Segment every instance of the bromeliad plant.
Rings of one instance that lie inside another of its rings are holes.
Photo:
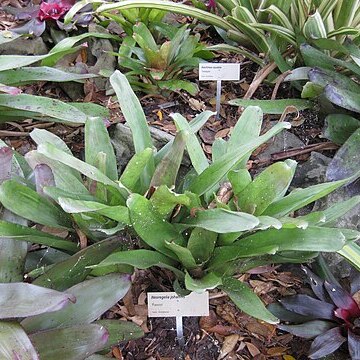
[[[120,300],[130,288],[130,279],[128,275],[110,274],[87,279],[90,271],[84,267],[90,264],[96,264],[121,246],[121,238],[110,238],[79,251],[78,247],[74,242],[31,227],[29,220],[21,216],[26,210],[30,213],[29,205],[34,205],[33,198],[26,199],[20,195],[24,209],[16,214],[3,205],[12,199],[1,200],[0,217],[0,358],[9,359],[18,358],[37,359],[84,359],[96,352],[107,349],[121,341],[142,336],[142,332],[135,324],[110,320],[97,320],[101,315]],[[35,178],[39,196],[44,196],[41,186],[46,182],[51,183],[48,169],[43,166],[35,170],[34,175],[22,157],[1,142],[0,147],[0,186],[5,187],[14,182],[20,185],[22,183],[30,185],[30,179]],[[51,203],[43,203],[39,199],[38,206],[46,205],[44,209],[33,207],[31,211],[38,213],[49,222],[59,210]],[[63,215],[61,229],[69,221]],[[32,242],[46,247],[30,248]],[[41,276],[43,267],[47,269],[46,276]],[[32,284],[23,282],[24,275]],[[60,219],[57,224],[53,224],[55,228],[60,226]]]
[[[291,50],[287,54],[293,53],[289,61],[293,64],[295,60],[300,65],[302,62],[299,53],[299,46],[306,40],[311,41],[315,39],[334,39],[341,44],[347,35],[355,39],[359,34],[360,17],[359,6],[359,0],[342,1],[338,0],[307,1],[303,0],[295,1],[252,1],[242,0],[238,1],[222,0],[215,2],[223,10],[226,16],[222,17],[206,11],[182,4],[159,0],[145,1],[137,1],[129,0],[118,3],[103,3],[95,10],[99,14],[108,13],[112,11],[122,11],[137,8],[149,8],[174,12],[194,17],[202,21],[213,25],[225,31],[229,39],[236,42],[241,46],[255,50],[260,53],[272,56],[272,51],[283,52],[290,46]],[[251,56],[251,58],[256,58],[242,49],[226,45],[226,49],[231,49]],[[65,18],[65,23],[72,20],[73,12]],[[261,63],[261,59],[257,57],[257,62]]]
[[[314,274],[308,267],[302,267],[307,276],[313,292],[312,296],[301,294],[284,298],[278,303],[270,304],[269,309],[281,320],[297,324],[291,325],[282,324],[277,327],[298,336],[309,339],[314,339],[309,351],[309,359],[316,359],[322,358],[336,351],[347,340],[350,357],[355,360],[359,358],[360,350],[360,307],[353,296],[360,290],[360,274],[357,270],[351,281],[351,289],[349,293],[333,276],[325,263],[321,261],[323,277]]]
[[[10,6],[2,8],[8,13],[13,14],[16,20],[23,20],[27,22],[17,27],[12,28],[11,30],[19,34],[28,34],[36,36],[41,36],[44,32],[48,23],[51,22],[55,22],[59,28],[69,30],[74,28],[76,23],[77,26],[87,26],[92,19],[91,12],[88,12],[93,8],[88,6],[82,7],[74,18],[71,24],[67,24],[66,28],[61,20],[64,16],[71,8],[75,4],[75,0],[48,0],[46,1],[41,1],[40,4],[35,4],[31,1],[29,5],[23,8],[18,8]]]
[[[132,131],[136,153],[119,177],[115,157],[103,122],[95,118],[87,120],[85,127],[85,162],[75,158],[57,138],[43,130],[33,131],[32,136],[39,148],[26,156],[32,168],[46,164],[54,178],[42,183],[41,190],[48,198],[40,198],[34,190],[13,180],[5,181],[0,188],[0,200],[5,208],[36,223],[57,228],[78,229],[94,242],[107,235],[119,233],[124,228],[135,233],[146,244],[145,248],[116,251],[105,259],[81,258],[81,264],[92,261],[86,265],[86,270],[102,274],[112,271],[132,271],[128,267],[144,268],[159,266],[172,270],[177,279],[175,286],[178,291],[199,291],[221,287],[242,310],[260,319],[274,323],[278,321],[247,286],[232,277],[234,273],[267,263],[302,262],[315,257],[319,251],[338,251],[358,265],[360,259],[350,256],[357,250],[345,252],[360,235],[357,231],[329,227],[331,222],[359,203],[360,197],[335,205],[330,209],[303,217],[292,218],[293,212],[357,178],[358,174],[345,179],[294,191],[286,195],[297,164],[293,161],[280,162],[270,166],[253,180],[245,167],[252,151],[290,125],[282,121],[265,134],[259,137],[262,121],[262,114],[259,108],[253,107],[246,110],[233,130],[229,141],[217,140],[213,146],[213,161],[210,165],[195,134],[213,113],[205,111],[189,123],[179,114],[172,115],[179,131],[174,140],[155,153],[144,113],[125,76],[117,71],[109,78],[119,101],[123,113]],[[185,147],[194,167],[180,184],[175,182]],[[50,274],[59,274],[55,267],[45,267],[41,280],[46,282]],[[7,225],[3,223],[2,235],[13,236],[13,232],[3,233]],[[80,175],[87,177],[84,184]],[[25,231],[23,226],[18,232]]]
[[[212,59],[212,53],[206,50],[206,46],[199,42],[200,34],[190,35],[190,31],[186,25],[180,28],[163,24],[158,24],[155,28],[170,40],[162,41],[161,46],[157,44],[152,34],[148,28],[144,23],[140,22],[133,26],[133,35],[124,38],[119,50],[119,63],[120,67],[128,70],[127,76],[134,89],[152,93],[169,90],[173,91],[178,90],[185,90],[194,96],[198,91],[198,86],[195,84],[183,79],[186,72],[198,67],[199,63],[205,59]]]

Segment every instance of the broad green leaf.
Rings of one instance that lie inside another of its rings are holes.
[[[0,187],[0,201],[7,209],[20,216],[39,224],[59,228],[72,229],[71,218],[48,200],[38,194],[33,190],[26,186],[19,183],[14,180],[7,180]]]
[[[190,198],[185,194],[178,194],[172,191],[165,185],[161,185],[161,186],[157,188],[151,197],[150,201],[155,211],[159,214],[165,218],[168,214],[169,215],[176,205],[183,205],[189,208],[190,204]]]
[[[138,250],[130,250],[118,252],[115,252],[108,256],[107,258],[97,265],[89,266],[89,268],[98,268],[110,266],[110,265],[127,264],[139,269],[147,269],[153,266],[157,266],[169,269],[173,271],[177,276],[184,275],[176,268],[177,262],[170,258],[155,251],[140,249]]]
[[[156,52],[158,51],[158,47],[150,31],[144,23],[140,22],[137,22],[133,27],[133,33],[134,31],[133,37],[137,42],[141,48],[148,47],[153,51]]]
[[[111,252],[117,249],[121,246],[121,241],[116,238],[109,238],[87,247],[81,250],[69,258],[57,263],[53,266],[46,270],[44,274],[36,279],[33,284],[62,291],[71,286],[80,282],[86,278],[91,271],[86,267],[98,263],[105,259]]]
[[[245,145],[238,147],[235,151],[231,151],[220,158],[201,173],[192,183],[189,190],[200,195],[204,194],[218,184],[237,163],[245,158],[249,152],[254,150],[263,143],[267,141],[284,129],[290,127],[290,123],[282,122],[276,125],[265,134],[249,142]]]
[[[188,242],[187,247],[196,261],[196,264],[200,265],[208,261],[212,254],[217,240],[218,235],[217,233],[200,228],[194,228],[191,233]]]
[[[28,336],[25,332],[23,328],[18,323],[14,322],[10,322],[0,321],[0,357],[5,360],[6,359],[36,360],[40,360],[36,351]]]
[[[230,138],[226,145],[227,151],[233,151],[239,148],[239,146],[245,145],[249,142],[259,137],[262,124],[263,120],[263,114],[261,108],[255,106],[251,106],[246,108],[238,120],[235,126],[232,130],[230,134]],[[240,169],[245,167],[248,160],[252,152],[249,152],[245,158],[236,166]]]
[[[36,243],[42,245],[48,246],[69,252],[73,253],[79,248],[76,244],[70,241],[64,240],[62,238],[52,235],[46,233],[29,227],[16,224],[9,222],[4,221],[0,221],[0,239],[9,238],[20,241],[26,241],[32,243]]]
[[[198,174],[205,170],[209,165],[208,161],[195,134],[192,132],[191,127],[186,119],[180,114],[176,113],[171,115],[176,125],[178,131],[185,131],[189,134],[186,138],[186,148],[188,153],[191,160],[192,165],[195,169]]]
[[[342,250],[336,251],[355,267],[356,267],[359,272],[360,270],[360,248],[358,244],[354,243],[350,243],[346,245],[341,249]]]
[[[189,122],[190,129],[192,134],[194,134],[198,132],[211,116],[215,114],[214,112],[208,111],[204,111],[198,115],[193,119]],[[159,163],[163,157],[167,154],[173,143],[173,140],[171,140],[158,151],[155,156],[156,163]]]
[[[0,58],[0,72],[13,69],[22,67],[27,66],[42,60],[48,56],[47,54],[45,55],[28,56],[20,55],[1,55]]]
[[[263,215],[267,215],[275,217],[282,217],[307,205],[327,195],[333,191],[349,182],[349,179],[342,180],[331,182],[327,182],[320,184],[314,185],[307,188],[301,189],[297,189],[293,190],[290,194],[279,200],[273,203],[264,211]]]
[[[185,269],[195,269],[197,266],[196,262],[192,254],[188,248],[175,244],[177,243],[170,242],[166,242],[166,246],[177,256],[180,262]]]
[[[60,310],[69,304],[69,302],[75,302],[76,300],[74,296],[68,293],[63,293],[27,283],[11,283],[7,284],[0,284],[0,318],[5,319],[31,316]]]
[[[27,254],[29,248],[29,244],[23,241],[16,241],[17,239],[10,237],[0,235],[0,283],[19,282],[23,280],[24,268]],[[23,226],[27,229],[28,221],[6,209],[2,209],[0,216],[0,228],[2,224],[7,224],[12,228],[19,226]]]
[[[84,357],[94,353],[103,349],[106,344],[109,337],[107,329],[101,325],[91,324],[85,324],[83,325],[73,326],[60,329],[52,329],[32,334],[29,337],[41,359],[54,360],[60,359],[75,360],[82,360]]]
[[[22,116],[26,117],[29,112],[33,114],[34,118],[38,119],[51,117],[51,121],[70,123],[85,123],[86,115],[82,112],[74,107],[59,100],[46,97],[30,95],[28,94],[21,94],[16,96],[5,94],[0,94],[0,106],[9,109],[14,109],[24,111],[27,113]]]
[[[226,293],[239,309],[248,314],[260,320],[273,324],[279,323],[278,319],[267,310],[262,302],[256,294],[246,285],[240,281],[230,277],[223,278],[222,290]]]
[[[81,111],[88,117],[99,117],[103,119],[104,121],[109,118],[110,118],[110,112],[108,108],[97,104],[96,103],[84,102],[70,102],[69,105],[70,105]]]
[[[301,93],[301,98],[308,99],[314,99],[322,95],[323,91],[323,87],[313,82],[307,82],[303,87]]]
[[[144,335],[144,331],[140,327],[134,323],[130,321],[125,321],[116,319],[112,320],[108,320],[104,319],[105,320],[99,320],[95,322],[96,325],[100,325],[104,327],[108,331],[109,335],[108,341],[105,346],[105,349],[109,348],[120,343],[124,341],[134,340],[140,338]]]
[[[130,224],[130,220],[128,211],[126,207],[121,205],[117,206],[110,206],[97,202],[91,201],[75,200],[75,199],[59,197],[58,200],[59,204],[65,212],[72,214],[73,213],[80,213],[95,212],[101,215],[106,216],[116,221],[121,222],[125,224]]]
[[[318,10],[315,11],[315,12],[309,15],[303,27],[302,31],[305,37],[311,39],[325,38],[327,37],[327,33],[324,22]]]
[[[185,147],[186,140],[188,133],[183,131],[179,131],[176,135],[175,139],[169,151],[157,166],[150,183],[150,187],[157,187],[161,185],[165,185],[169,188],[174,188],[176,179],[182,160]]]
[[[313,107],[313,103],[311,101],[300,99],[281,99],[269,100],[236,99],[229,101],[229,105],[241,106],[246,108],[250,106],[256,106],[260,107],[265,114],[276,114],[281,115],[285,111],[287,107],[292,106],[290,107],[295,107],[298,111],[307,109]]]
[[[120,71],[115,71],[110,78],[110,82],[117,96],[121,110],[132,132],[134,145],[136,154],[148,148],[153,148],[153,145],[146,119],[140,103],[130,86],[125,76]],[[154,161],[150,158],[145,170],[142,181],[143,186],[148,186],[154,171]]]
[[[139,0],[135,1],[131,0],[127,0],[120,3],[110,4],[112,3],[107,3],[102,5],[97,9],[97,13],[108,12],[115,9],[124,10],[137,8],[148,8],[169,11],[197,18],[199,20],[204,22],[221,28],[225,30],[234,29],[232,30],[237,31],[237,28],[228,23],[225,19],[210,12],[195,8],[195,7],[179,3],[175,3],[170,1],[156,0]]]
[[[78,47],[72,48],[75,44],[89,37],[101,38],[106,39],[112,39],[116,41],[120,41],[120,37],[106,33],[88,32],[75,36],[71,37],[66,37],[55,45],[44,58],[40,64],[44,66],[48,66],[53,67],[65,54],[69,53],[73,53],[76,49],[82,47]]]
[[[192,216],[189,217],[185,220],[181,222],[192,227],[197,227],[201,228],[218,233],[225,233],[251,230],[259,224],[259,220],[255,217],[249,214],[241,212],[232,211],[224,209],[218,208],[214,208],[216,209],[199,210]]]
[[[95,167],[88,164],[70,155],[65,152],[58,149],[53,145],[49,143],[39,145],[38,152],[46,156],[51,159],[58,161],[72,168],[77,170],[84,175],[91,179],[113,187],[120,191],[121,189],[115,182],[110,179]]]
[[[105,153],[106,157],[106,168],[105,175],[110,179],[114,181],[118,179],[117,167],[117,163],[115,153],[112,145],[110,139],[108,132],[102,119],[97,117],[91,117],[86,120],[85,126],[85,162],[96,167],[96,160],[99,152]]]
[[[202,293],[208,289],[210,290],[215,288],[222,284],[222,279],[212,272],[209,272],[201,278],[199,279],[195,279],[190,276],[189,273],[186,273],[185,278],[185,286],[187,290],[193,291],[198,293]]]
[[[257,216],[262,214],[270,204],[284,196],[292,180],[294,174],[294,170],[296,166],[296,162],[292,160],[286,160],[288,161],[274,163],[263,171],[243,190],[238,199],[239,208],[244,212],[250,213]]]
[[[345,114],[330,114],[325,119],[326,128],[325,126],[324,137],[338,144],[343,144],[360,126],[360,121],[355,118]]]
[[[9,85],[19,85],[27,83],[42,81],[62,82],[71,81],[77,81],[95,77],[99,75],[91,74],[80,74],[73,72],[69,72],[54,68],[48,67],[23,67],[15,70],[8,70],[0,72],[0,82]]]
[[[30,136],[34,142],[38,145],[43,144],[48,142],[53,144],[54,145],[55,145],[61,150],[71,155],[73,155],[71,151],[64,141],[59,137],[53,133],[44,129],[40,129],[36,128],[35,129],[31,131]]]
[[[32,169],[34,169],[38,165],[44,164],[50,167],[52,171],[54,177],[56,188],[62,191],[70,192],[80,194],[78,195],[90,196],[89,192],[83,183],[81,178],[81,174],[75,169],[69,167],[63,164],[58,161],[51,159],[40,153],[36,150],[30,151],[24,156]]]
[[[126,294],[130,287],[130,279],[129,275],[110,274],[105,276],[91,279],[83,282],[68,289],[67,292],[75,296],[77,300],[75,304],[71,304],[64,309],[51,313],[38,315],[24,319],[21,324],[27,332],[32,332],[54,328],[62,328],[74,325],[88,324],[95,320],[106,311],[115,304]]]
[[[186,81],[184,80],[174,79],[172,80],[160,81],[157,83],[160,89],[165,89],[173,91],[185,90],[186,91],[190,94],[194,96],[199,92],[199,88],[198,88],[197,84]]]
[[[159,215],[154,212],[154,209],[149,200],[142,196],[137,194],[133,194],[128,198],[127,203],[130,213],[130,218],[134,229],[144,242],[161,253],[174,259],[177,259],[176,255],[166,247],[165,242],[174,242],[179,245],[184,245],[184,239],[175,229],[173,225],[166,221]]]
[[[218,266],[228,261],[236,260],[237,258],[250,257],[257,255],[270,254],[281,251],[316,251],[331,252],[341,250],[345,244],[346,238],[340,229],[316,227],[309,227],[306,229],[290,228],[274,229],[270,229],[258,232],[236,241],[233,245],[225,246],[216,248],[213,257],[209,266],[213,267]]]
[[[356,195],[358,196],[354,196],[349,199],[332,205],[323,211],[324,217],[325,215],[325,221],[321,224],[328,226],[336,220],[340,218],[360,203],[360,195]]]
[[[136,190],[138,189],[138,183],[140,183],[140,177],[144,170],[144,169],[149,162],[152,157],[154,152],[151,148],[147,148],[135,154],[130,160],[126,166],[119,180],[126,188],[133,192],[141,192]],[[145,190],[147,189],[142,189]]]
[[[238,197],[241,193],[252,181],[251,176],[248,170],[246,169],[241,169],[237,170],[231,170],[228,174],[228,178],[231,184],[234,195]]]

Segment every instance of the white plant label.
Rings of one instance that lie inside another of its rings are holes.
[[[148,317],[177,317],[200,316],[209,316],[209,297],[208,292],[200,293],[191,293],[185,297],[181,297],[174,292],[151,292],[147,294],[148,302]]]
[[[199,81],[233,81],[240,80],[240,63],[199,63]]]

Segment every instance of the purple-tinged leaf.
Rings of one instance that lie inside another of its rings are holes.
[[[360,359],[360,336],[355,334],[350,330],[348,330],[348,344],[349,352],[351,359],[355,360]]]
[[[324,288],[324,280],[322,279],[311,271],[308,267],[302,266],[301,267],[302,269],[308,277],[310,285],[314,293],[319,299],[323,301],[327,301],[328,297],[326,292]]]
[[[29,338],[22,327],[17,322],[0,321],[0,359],[23,360],[39,360],[38,355],[31,342]]]
[[[49,312],[53,312],[62,309],[71,302],[75,302],[76,300],[74,296],[70,294],[64,293],[34,285],[25,283],[11,283],[7,284],[0,284],[0,318],[6,319],[11,318],[24,317],[36,315]]]
[[[39,5],[34,5],[36,6],[28,6],[19,8],[7,6],[2,8],[5,11],[10,14],[14,15],[15,19],[18,20],[29,20],[36,17],[39,11],[40,7]]]
[[[33,35],[38,37],[39,36],[45,31],[46,25],[45,21],[41,21],[37,18],[33,18],[35,19],[32,19],[28,22],[20,26],[11,29],[16,33],[21,34],[33,34]]]
[[[23,92],[22,91],[22,90],[16,87],[3,85],[4,84],[0,84],[0,92],[5,93],[12,95],[17,95]]]
[[[92,324],[86,324],[88,325],[73,326],[60,329],[53,329],[32,334],[29,336],[41,359],[52,360],[64,359],[69,360],[81,360],[94,353],[103,349],[108,340],[109,336],[107,329],[104,326]]]
[[[356,317],[360,316],[360,311],[359,307],[355,301],[348,292],[344,290],[341,286],[336,285],[325,282],[324,285],[327,291],[333,302],[339,309],[341,311],[341,315],[345,316],[344,309],[348,314],[348,316],[352,317]],[[344,320],[348,319],[348,317],[338,316]],[[337,312],[337,316],[340,315]]]
[[[282,330],[286,331],[296,336],[308,339],[314,338],[316,337],[337,325],[336,323],[322,320],[314,320],[302,324],[296,325],[278,325],[277,327]]]
[[[359,170],[360,166],[360,158],[358,155],[360,151],[360,127],[352,134],[338,151],[328,166],[326,174],[327,180],[333,181],[347,178],[354,175]],[[354,183],[347,187],[350,191],[350,195],[354,195],[360,192],[359,184]]]
[[[34,170],[36,189],[37,193],[43,196],[44,196],[44,193],[43,188],[49,186],[55,186],[55,182],[53,173],[51,169],[48,165],[44,164],[40,164],[36,166],[35,166]]]
[[[349,278],[351,287],[350,293],[353,295],[360,290],[360,272],[356,269],[353,266],[351,269]]]
[[[310,316],[316,319],[324,319],[333,320],[334,316],[335,306],[326,302],[313,298],[307,295],[299,294],[294,296],[284,298],[279,302],[288,310],[293,311],[301,315]]]
[[[341,331],[339,327],[337,327],[329,330],[323,334],[316,337],[311,345],[309,352],[309,359],[318,359],[330,354],[339,348],[347,339],[341,335]]]
[[[11,175],[11,171],[12,163],[13,152],[11,148],[5,146],[5,147],[0,148],[0,184],[4,181],[10,179]]]
[[[275,302],[268,305],[267,308],[270,312],[282,321],[290,322],[295,323],[301,323],[309,321],[313,319],[313,317],[304,316],[288,310],[278,302]]]

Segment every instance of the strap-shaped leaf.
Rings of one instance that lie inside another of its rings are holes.
[[[148,148],[153,148],[153,145],[146,119],[140,103],[130,86],[125,76],[120,71],[115,71],[110,78],[110,82],[116,93],[120,107],[131,130],[133,136],[133,140],[136,153],[140,152]],[[150,159],[146,167],[143,177],[143,185],[148,186],[154,170],[154,162]]]
[[[237,241],[231,246],[226,246],[215,248],[214,257],[211,259],[210,266],[218,266],[222,263],[244,257],[249,257],[282,251],[320,251],[329,252],[341,250],[347,241],[340,229],[315,227],[309,227],[306,229],[290,228],[274,229],[270,229],[263,231],[256,232],[255,234],[248,236]]]
[[[83,358],[103,349],[106,344],[109,337],[108,332],[104,326],[93,324],[85,324],[83,325],[68,327],[61,329],[53,329],[32,334],[29,336],[41,359],[54,360],[60,359],[75,360],[85,359]]]
[[[75,284],[76,284],[84,280],[91,271],[87,266],[93,265],[98,263],[105,259],[111,252],[115,250],[121,245],[121,241],[116,238],[109,238],[87,247],[65,260],[56,264],[47,270],[46,270],[44,274],[37,278],[33,283],[34,284],[58,290],[64,290]]]
[[[4,319],[31,316],[60,310],[69,304],[69,302],[75,302],[76,300],[74,296],[68,293],[63,293],[27,283],[11,283],[7,284],[0,284],[0,318]]]
[[[25,360],[40,360],[36,351],[31,342],[29,338],[22,327],[18,323],[12,322],[8,322],[0,321],[0,357],[3,359],[13,359],[15,358]]]
[[[231,151],[220,158],[206,169],[196,178],[195,178],[190,187],[190,191],[201,195],[211,189],[219,183],[236,164],[246,157],[248,153],[254,150],[263,143],[267,141],[284,129],[290,127],[290,123],[282,122],[276,125],[265,134],[249,142],[245,145],[241,146],[235,150]]]
[[[199,279],[195,279],[190,276],[189,273],[186,273],[185,278],[185,285],[186,289],[192,291],[196,292],[201,293],[207,290],[208,289],[213,289],[217,287],[222,284],[222,279],[214,273],[213,272],[209,272],[201,278]]]
[[[292,180],[297,162],[292,160],[288,160],[284,162],[278,162],[268,167],[257,176],[242,192],[238,199],[238,205],[242,211],[256,215],[261,215],[271,203],[283,197],[285,194]]]
[[[181,164],[185,147],[187,137],[188,133],[184,131],[179,131],[176,135],[175,139],[169,151],[157,166],[150,183],[150,186],[157,187],[161,185],[165,185],[169,188],[173,188],[175,185],[176,178]]]
[[[40,224],[58,228],[72,229],[71,221],[68,215],[61,210],[55,205],[28,187],[13,180],[7,180],[0,187],[0,201],[7,209],[20,216],[27,219]]]
[[[178,114],[172,114],[171,116],[176,124],[178,131],[187,131],[188,135],[186,138],[186,148],[190,158],[193,166],[198,174],[205,170],[209,165],[208,161],[195,134],[191,132],[191,128],[188,122],[182,115]]]
[[[116,252],[113,253],[100,263],[89,267],[95,269],[109,266],[114,265],[119,265],[123,264],[130,265],[136,268],[141,269],[146,269],[155,266],[157,266],[169,269],[175,273],[178,277],[183,278],[184,274],[176,268],[177,262],[170,258],[155,251],[140,249],[136,250],[132,250]]]
[[[221,287],[227,294],[237,307],[246,313],[258,319],[274,324],[279,322],[278,319],[267,310],[262,302],[254,292],[246,285],[240,281],[230,277],[223,278],[223,283]]]
[[[67,251],[74,254],[79,247],[74,243],[70,241],[64,240],[62,238],[52,235],[46,233],[29,227],[5,221],[0,221],[0,239],[9,238],[18,241],[25,241],[52,247],[58,249]]]
[[[163,254],[177,260],[176,255],[166,247],[165,243],[166,241],[171,242],[173,241],[179,245],[184,245],[184,240],[181,234],[178,233],[173,225],[163,219],[159,214],[155,213],[150,201],[138,194],[132,194],[126,202],[130,212],[130,218],[134,229],[144,242],[145,242],[150,246]]]
[[[75,296],[77,300],[76,303],[72,304],[61,310],[51,313],[38,315],[24,319],[21,323],[27,332],[32,332],[49,329],[90,323],[96,319],[121,299],[126,294],[130,287],[130,275],[109,274],[105,276],[91,279],[69,288],[67,292]]]
[[[110,139],[109,135],[105,126],[103,119],[96,117],[91,117],[86,120],[85,127],[85,161],[89,164],[98,167],[96,163],[97,155],[101,152],[105,154],[106,158],[105,175],[110,179],[114,181],[118,179],[117,167],[117,163],[115,153],[112,145]]]
[[[201,210],[196,211],[195,215],[188,218],[181,222],[190,226],[198,227],[218,233],[225,233],[250,230],[254,228],[259,224],[259,220],[256,217],[246,213],[232,211],[220,208],[213,209]]]

